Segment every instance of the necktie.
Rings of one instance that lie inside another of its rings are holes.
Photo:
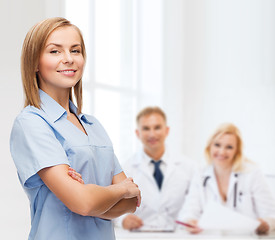
[[[155,167],[153,175],[159,188],[160,190],[161,188],[163,179],[163,175],[160,168],[161,160],[157,161],[151,160],[152,164],[153,162]]]

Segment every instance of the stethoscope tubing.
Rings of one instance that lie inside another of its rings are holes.
[[[233,207],[236,208],[237,206],[237,194],[238,186],[238,182],[235,182],[234,187],[234,198]],[[207,181],[211,178],[210,176],[206,176],[204,179],[203,183],[203,187],[205,188],[207,184]],[[238,177],[238,174],[235,174],[235,177]]]

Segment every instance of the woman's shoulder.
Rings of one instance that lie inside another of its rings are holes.
[[[256,169],[260,169],[259,168],[258,164],[250,160],[246,159],[243,163],[243,170],[248,172],[258,170]]]
[[[38,126],[48,125],[47,122],[48,122],[46,114],[44,113],[42,109],[39,109],[35,107],[28,105],[30,106],[26,106],[16,117],[14,121],[14,126],[19,125],[23,128],[27,130],[29,129],[27,128],[33,129]]]
[[[256,163],[252,161],[248,160],[247,160],[243,163],[242,170],[240,172],[241,174],[249,176],[257,175],[261,175],[263,174],[261,169],[259,165]]]
[[[17,115],[16,120],[27,119],[31,120],[33,119],[37,119],[40,115],[40,117],[44,115],[44,111],[41,109],[39,109],[33,106],[29,105],[27,106],[23,109],[22,108],[21,112]]]

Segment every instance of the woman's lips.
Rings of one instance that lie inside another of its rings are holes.
[[[75,75],[76,70],[72,69],[67,69],[65,70],[58,70],[57,72],[61,73],[63,75],[71,77]]]

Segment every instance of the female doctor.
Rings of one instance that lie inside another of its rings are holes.
[[[238,128],[232,124],[222,124],[212,135],[207,143],[205,150],[205,155],[209,165],[205,169],[195,176],[191,184],[190,191],[188,196],[179,216],[181,220],[185,221],[194,226],[186,229],[192,233],[197,233],[203,230],[197,224],[207,202],[212,201],[219,203],[242,214],[259,220],[260,224],[256,231],[259,234],[264,234],[271,230],[275,229],[275,201],[270,191],[263,175],[257,167],[243,156],[242,147],[242,140]]]

